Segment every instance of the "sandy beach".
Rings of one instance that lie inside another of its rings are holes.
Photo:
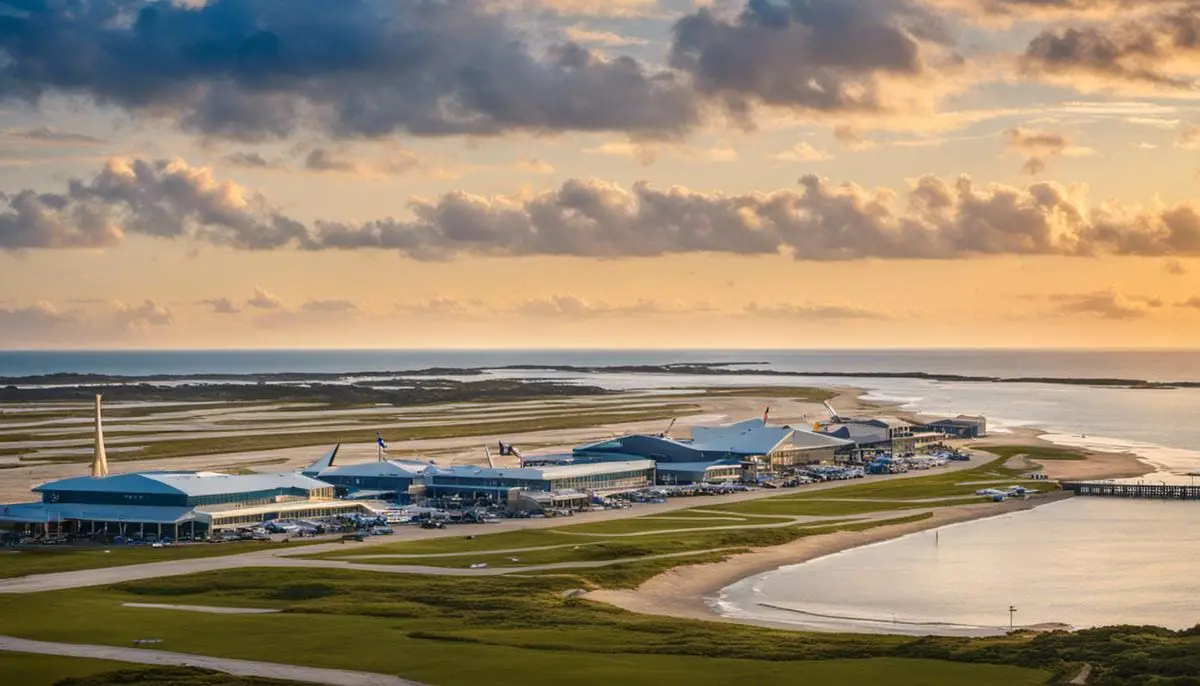
[[[1000,503],[985,503],[934,510],[931,517],[922,521],[882,526],[863,531],[847,531],[809,537],[779,546],[756,549],[717,563],[677,567],[655,577],[633,590],[603,590],[587,593],[584,598],[610,604],[632,612],[681,618],[742,623],[790,629],[797,627],[779,623],[724,617],[711,608],[710,601],[724,588],[744,578],[850,549],[952,524],[1025,510],[1069,498],[1070,494],[1057,492],[1023,500],[1010,500]]]

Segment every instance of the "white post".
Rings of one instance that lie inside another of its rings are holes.
[[[91,476],[96,477],[105,477],[109,474],[104,444],[101,410],[101,400],[102,396],[98,394],[95,398],[95,436],[94,457],[91,469]]]

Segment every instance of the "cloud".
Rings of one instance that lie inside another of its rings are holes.
[[[690,161],[731,162],[739,158],[736,150],[728,146],[709,148],[699,148],[683,145],[664,145],[643,141],[623,141],[610,141],[582,150],[583,154],[632,158],[644,165],[652,165],[662,154]]]
[[[77,321],[77,317],[73,314],[60,311],[52,304],[44,301],[40,301],[31,306],[20,308],[0,308],[0,331],[33,329],[41,330]]]
[[[345,153],[320,147],[314,148],[304,158],[303,167],[306,171],[321,173],[341,173],[367,177],[374,176],[388,176],[402,174],[416,169],[424,164],[422,160],[416,153],[398,146],[390,146],[383,154],[384,159],[381,163],[370,160],[358,160]]]
[[[248,152],[238,151],[225,156],[222,161],[227,164],[238,167],[252,169],[266,169],[275,168],[277,164],[266,159],[256,152]]]
[[[1163,307],[1161,299],[1154,297],[1122,294],[1111,290],[1104,290],[1081,294],[1058,294],[1049,296],[1050,300],[1059,304],[1055,311],[1060,313],[1089,315],[1109,319],[1131,319],[1144,317],[1154,310]]]
[[[217,299],[208,299],[202,300],[199,304],[210,306],[212,312],[218,314],[238,314],[242,312],[241,308],[231,300],[227,298],[221,298]]]
[[[491,8],[539,12],[550,12],[566,16],[635,18],[652,15],[661,0],[480,0]]]
[[[833,155],[825,151],[816,149],[812,144],[806,141],[801,141],[788,149],[772,155],[771,158],[777,161],[794,162],[808,162],[825,161],[833,159]]]
[[[848,149],[855,150],[860,150],[869,149],[875,147],[875,143],[867,140],[860,135],[853,127],[845,125],[840,125],[835,127],[833,132],[836,140]]]
[[[611,32],[590,29],[583,25],[576,24],[568,27],[564,31],[565,37],[574,42],[584,44],[593,44],[612,47],[647,44],[646,40],[621,35]]]
[[[1196,89],[1195,75],[1200,71],[1200,7],[1193,3],[1182,6],[1172,3],[1158,3],[1170,9],[1155,16],[1122,24],[1108,23],[1075,27],[1044,29],[1029,42],[1020,61],[1021,72],[1026,76],[1054,81],[1083,90],[1126,90],[1156,92],[1190,92]]]
[[[1089,149],[1073,146],[1064,133],[1034,130],[1017,127],[1004,131],[1004,145],[1006,151],[1026,159],[1023,171],[1034,176],[1045,170],[1048,158],[1086,155],[1095,152]]]
[[[147,327],[172,325],[175,321],[173,313],[167,308],[151,300],[146,300],[139,305],[130,305],[123,303],[117,303],[114,319],[121,326],[129,330],[140,330]]]
[[[358,305],[346,300],[310,300],[303,303],[300,308],[303,312],[320,313],[351,313],[359,311]]]
[[[1184,264],[1177,260],[1169,260],[1164,263],[1163,267],[1165,272],[1171,275],[1185,275],[1190,272]]]
[[[1190,150],[1200,149],[1200,126],[1189,124],[1179,131],[1176,136],[1175,142],[1176,146]]]
[[[711,308],[704,304],[687,305],[680,302],[662,302],[652,299],[640,299],[632,304],[614,305],[601,301],[595,302],[571,295],[555,295],[551,296],[529,299],[517,305],[512,311],[521,314],[542,317],[568,317],[616,316],[621,317],[651,315],[686,314],[711,311]]]
[[[754,0],[735,18],[729,20],[706,8],[680,19],[675,25],[669,64],[693,77],[697,88],[704,96],[720,99],[734,113],[748,121],[755,104],[818,115],[845,113],[879,114],[928,110],[944,92],[947,76],[958,68],[960,60],[953,52],[948,31],[939,17],[911,0],[784,0],[777,2]]]
[[[396,303],[395,308],[397,312],[435,316],[444,315],[462,315],[482,307],[483,303],[477,299],[463,300],[446,297],[436,297],[425,301],[413,303]]]
[[[250,194],[234,182],[215,180],[210,169],[190,166],[179,160],[148,161],[114,157],[90,183],[72,180],[64,193],[38,193],[27,189],[0,199],[0,249],[109,247],[121,244],[127,233],[168,238],[191,237],[223,245],[252,249],[278,247],[304,237],[303,226],[272,211],[261,196]]]
[[[1001,18],[1007,20],[1027,21],[1031,19],[1085,18],[1112,18],[1118,10],[1124,15],[1146,10],[1176,5],[1182,0],[927,0],[931,5],[964,12],[984,18]]]
[[[338,3],[334,12],[326,0],[210,0],[198,6],[152,0],[91,0],[85,3],[20,3],[21,11],[5,13],[0,38],[0,99],[21,99],[35,103],[52,94],[83,96],[139,115],[177,121],[182,128],[207,135],[252,140],[289,136],[301,127],[314,126],[335,137],[376,137],[402,132],[420,136],[497,135],[509,131],[620,131],[642,136],[674,136],[698,122],[696,95],[676,73],[656,70],[628,57],[607,59],[574,43],[555,45],[535,56],[526,38],[501,14],[470,0],[435,2],[391,2],[364,0]]]
[[[247,300],[246,303],[251,308],[263,310],[276,310],[283,309],[285,305],[284,301],[278,296],[261,287],[256,286],[254,290],[254,296]]]
[[[216,180],[208,169],[191,167],[181,161],[114,160],[90,181],[72,180],[64,194],[24,191],[0,198],[0,247],[11,249],[117,246],[129,235],[197,241],[246,250],[293,248],[308,251],[382,249],[425,260],[451,259],[461,255],[521,256],[644,257],[688,253],[755,255],[791,254],[798,260],[941,259],[991,255],[1126,255],[1175,257],[1200,256],[1200,203],[1184,202],[1166,206],[1154,201],[1144,205],[1087,204],[1085,192],[1047,181],[1020,187],[927,176],[916,179],[905,193],[830,182],[813,174],[801,177],[798,188],[741,194],[705,193],[677,186],[661,189],[639,182],[628,189],[598,180],[568,179],[556,188],[513,196],[479,196],[457,191],[408,202],[409,217],[360,222],[318,221],[308,224],[287,216],[262,196],[233,182]]]
[[[1198,309],[1200,309],[1200,296],[1196,297],[1192,297],[1185,301],[1178,303],[1179,308],[1180,307]]]
[[[90,135],[58,130],[43,126],[20,130],[12,130],[5,132],[8,137],[20,139],[30,142],[58,145],[81,146],[92,146],[102,144],[106,141]]]
[[[766,305],[751,302],[743,308],[743,312],[746,316],[777,319],[832,320],[851,320],[855,319],[870,320],[885,320],[890,318],[887,314],[859,307],[835,305],[791,304],[776,304]]]

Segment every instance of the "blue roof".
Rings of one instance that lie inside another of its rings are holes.
[[[213,472],[140,472],[102,477],[75,477],[47,483],[34,488],[35,492],[53,491],[98,492],[164,495],[200,496],[264,491],[279,488],[297,488],[307,490],[330,488],[329,484],[295,473],[274,473],[239,475],[232,475]]]
[[[26,503],[0,507],[0,521],[35,523],[61,520],[89,520],[119,522],[119,521],[171,524],[189,521],[195,519],[206,520],[206,516],[188,507],[164,507],[156,506],[52,503]]]

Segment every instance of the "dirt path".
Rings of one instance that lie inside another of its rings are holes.
[[[136,648],[124,648],[108,646],[37,641],[5,636],[0,636],[0,650],[16,652],[88,658],[152,665],[168,665],[204,668],[241,676],[249,676],[342,686],[424,686],[419,683],[384,674],[288,665],[276,663],[212,657],[182,653]]]

